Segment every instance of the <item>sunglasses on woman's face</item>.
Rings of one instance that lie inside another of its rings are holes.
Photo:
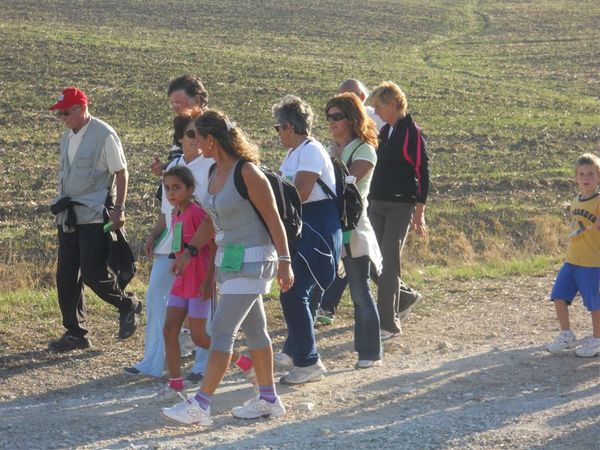
[[[329,114],[328,112],[326,115],[326,120],[329,121],[333,120],[334,122],[340,121],[348,117],[343,113],[339,112],[337,112],[335,113]]]
[[[188,129],[190,130],[185,130],[184,135],[190,139],[195,139],[196,137],[196,133],[195,129]]]

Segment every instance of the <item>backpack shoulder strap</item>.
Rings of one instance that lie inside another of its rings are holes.
[[[241,159],[236,165],[234,169],[234,182],[236,189],[242,198],[249,199],[248,191],[242,174],[242,170],[243,166],[247,161]]]
[[[361,141],[360,141],[356,147],[353,150],[346,165],[348,168],[349,169],[353,161],[354,154],[355,154],[358,149],[359,148],[365,143]]]

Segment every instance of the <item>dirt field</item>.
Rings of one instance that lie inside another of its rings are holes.
[[[167,448],[261,449],[358,448],[414,449],[453,448],[600,449],[600,358],[582,359],[569,354],[553,356],[545,352],[542,346],[558,332],[551,305],[544,300],[553,278],[545,277],[444,283],[423,290],[428,298],[407,321],[403,337],[387,345],[383,367],[356,372],[352,343],[351,308],[346,307],[333,326],[318,329],[320,350],[329,372],[323,381],[300,387],[277,386],[289,411],[285,417],[275,420],[243,421],[231,417],[229,410],[252,395],[251,390],[233,370],[213,399],[214,426],[208,429],[173,426],[160,416],[160,406],[150,398],[163,381],[148,379],[135,380],[124,375],[121,368],[141,356],[142,332],[124,343],[115,340],[116,322],[91,317],[96,339],[94,349],[59,356],[45,351],[46,342],[27,332],[25,337],[33,338],[28,349],[25,342],[8,349],[7,356],[0,357],[0,448],[22,449],[43,448]],[[591,333],[591,322],[580,302],[573,308],[573,324],[579,338]],[[273,302],[268,309],[273,318],[275,347],[280,348],[283,332],[278,316],[278,306]]]

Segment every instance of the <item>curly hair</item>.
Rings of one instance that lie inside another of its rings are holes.
[[[226,153],[235,158],[252,162],[258,165],[260,158],[259,150],[256,145],[250,142],[241,128],[234,123],[222,112],[215,110],[206,110],[196,119],[195,124],[198,133],[204,137],[211,135],[215,138]]]
[[[365,107],[357,95],[353,93],[347,92],[335,96],[328,101],[325,108],[326,115],[331,107],[336,107],[340,109],[351,123],[352,127],[352,137],[357,138],[374,147],[377,147],[378,141],[378,134],[375,123],[367,114]]]
[[[311,106],[298,97],[293,95],[288,94],[278,103],[272,106],[272,112],[275,119],[282,125],[289,123],[293,128],[295,133],[301,135],[309,135],[312,125],[314,115]]]
[[[388,104],[395,101],[398,111],[405,113],[408,108],[408,103],[405,95],[399,86],[392,82],[387,81],[380,84],[369,96],[369,104],[372,106],[377,106],[383,104]]]

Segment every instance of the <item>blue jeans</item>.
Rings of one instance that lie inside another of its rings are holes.
[[[309,306],[309,294],[316,283],[307,266],[302,258],[297,257],[292,260],[292,267],[294,274],[294,284],[287,292],[281,293],[280,298],[282,308],[288,329],[288,336],[282,351],[292,357],[295,367],[306,367],[315,364],[319,359],[316,346],[313,318]]]
[[[341,277],[337,275],[334,281],[324,292],[317,286],[313,288],[310,294],[310,306],[313,317],[316,315],[316,310],[320,307],[324,310],[329,312],[335,314],[340,302],[344,291],[348,285],[348,280],[347,276]]]
[[[350,291],[354,307],[354,343],[355,349],[358,353],[358,360],[380,360],[382,355],[382,350],[380,338],[380,322],[376,304],[369,285],[370,260],[368,256],[356,257],[358,258],[344,257],[343,261],[349,283]]]

